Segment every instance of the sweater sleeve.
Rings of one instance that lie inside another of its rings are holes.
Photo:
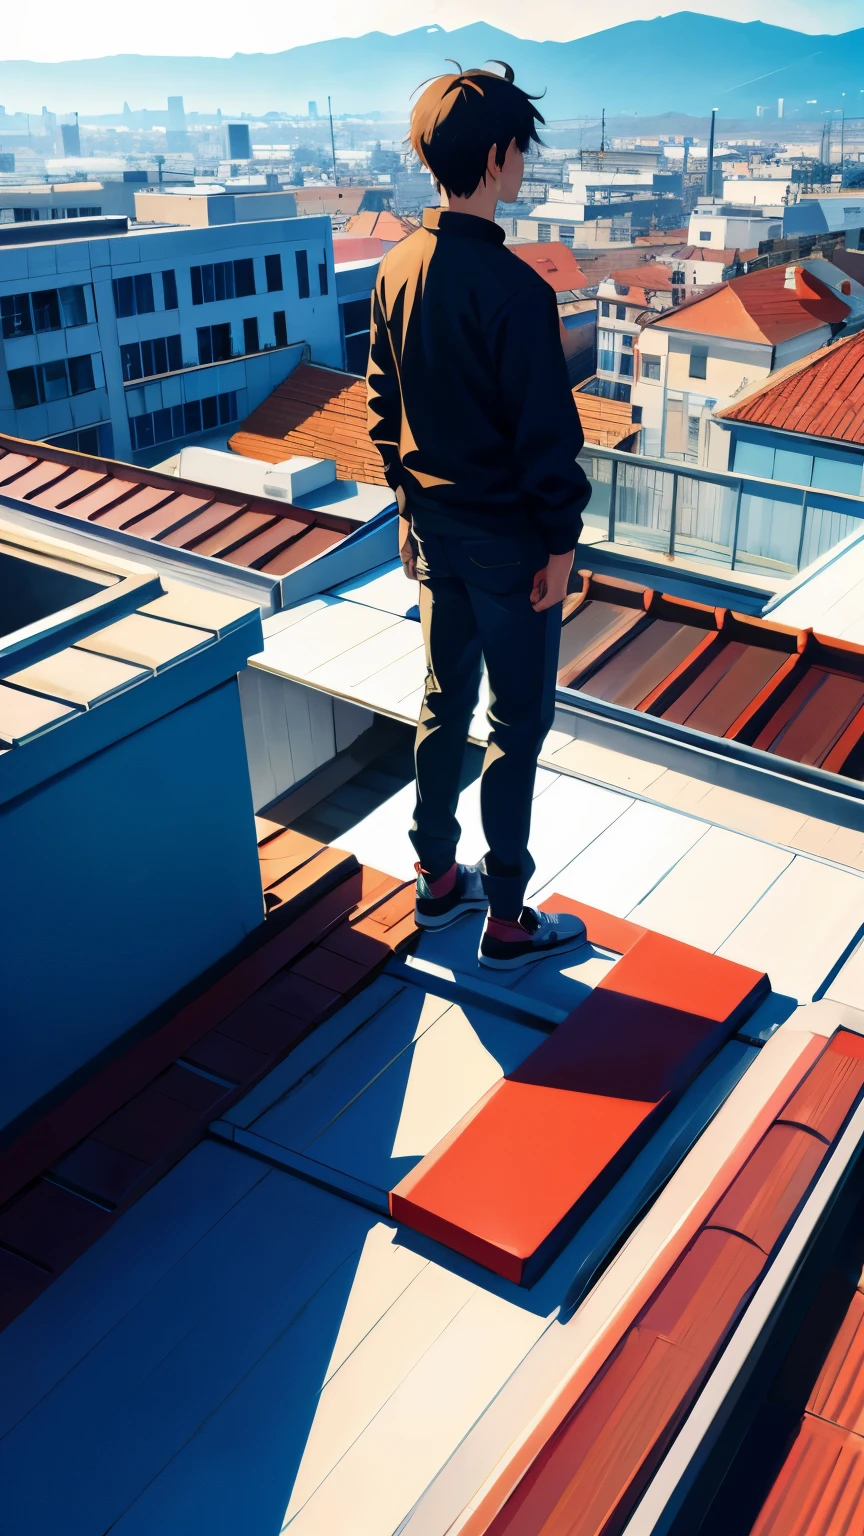
[[[370,349],[367,370],[367,424],[370,437],[380,453],[387,482],[394,491],[405,481],[399,450],[402,424],[402,399],[400,382],[379,289],[382,280],[380,276],[371,300]]]
[[[590,499],[591,486],[576,459],[585,443],[561,345],[557,306],[553,291],[544,284],[523,289],[504,305],[493,322],[491,342],[499,380],[508,430],[511,435],[526,509],[543,536],[550,554],[564,553],[574,548],[582,529],[581,513]]]

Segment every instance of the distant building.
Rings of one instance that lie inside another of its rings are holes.
[[[548,243],[519,243],[511,247],[513,254],[533,267],[556,293],[563,346],[571,384],[579,384],[592,375],[595,367],[596,329],[596,306],[593,300],[585,296],[588,281],[571,249],[559,242]]]
[[[225,146],[227,158],[231,161],[247,161],[253,158],[252,153],[250,129],[248,123],[230,123],[225,126]]]
[[[864,224],[864,188],[838,188],[837,192],[829,195],[804,193],[798,202],[784,211],[783,236],[817,235],[845,231],[847,248],[856,249],[862,245],[862,228]]]
[[[186,129],[186,120],[183,100],[182,96],[169,96],[167,100],[168,116],[166,135],[166,148],[169,153],[185,151],[188,147],[188,137]]]
[[[61,154],[66,157],[81,157],[80,134],[77,117],[73,121],[59,124],[59,140],[57,147]]]
[[[600,282],[596,290],[597,332],[596,377],[591,387],[591,392],[612,400],[630,404],[635,373],[635,358],[639,335],[650,313],[667,310],[673,305],[673,288],[669,269],[660,263],[644,263],[640,266],[617,271]],[[634,420],[638,423],[641,419],[637,408]]]
[[[740,275],[744,272],[746,262],[757,257],[758,247],[743,250],[718,248],[711,245],[696,245],[684,244],[667,253],[658,254],[657,261],[667,265],[671,273],[673,285],[681,299],[692,294],[692,290],[716,285],[732,277]]]
[[[0,225],[70,218],[112,216],[135,217],[135,194],[138,183],[124,180],[98,181],[75,180],[27,185],[0,186]]]
[[[15,226],[0,231],[0,331],[3,337],[0,376],[0,431],[142,462],[165,456],[164,445],[226,432],[268,395],[296,361],[297,348],[306,345],[317,362],[339,365],[342,355],[329,219],[320,217],[190,228],[142,226],[129,229],[126,221],[57,222],[50,230]]]
[[[310,119],[317,120],[319,114],[318,113],[317,102],[311,99],[308,103],[307,115]]]
[[[764,381],[773,372],[823,346],[852,319],[864,318],[864,289],[826,261],[810,261],[804,264],[770,267],[739,277],[650,320],[639,336],[632,401],[642,410],[642,452],[652,455],[705,463],[709,444],[707,425],[716,406],[731,403],[744,389]]]
[[[723,202],[699,203],[690,215],[687,244],[722,250],[757,247],[760,241],[778,238],[784,233],[782,208],[771,214],[748,207],[739,207]]]
[[[297,213],[296,198],[292,191],[251,188],[238,191],[231,189],[213,191],[205,186],[195,188],[155,189],[139,192],[135,197],[135,216],[139,223],[178,223],[198,228],[227,224],[295,217]]]

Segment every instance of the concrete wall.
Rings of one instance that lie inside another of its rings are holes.
[[[253,801],[256,812],[267,806],[351,744],[374,720],[372,711],[249,666],[240,675],[240,696]]]
[[[141,1019],[242,941],[263,919],[263,906],[237,684],[234,678],[50,780],[0,811],[0,840],[5,868],[15,870],[14,881],[0,881],[0,935],[2,939],[2,1005],[0,1016],[0,1127],[11,1121],[120,1038]]]

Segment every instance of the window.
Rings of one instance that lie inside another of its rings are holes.
[[[286,315],[285,311],[276,311],[273,315],[275,343],[278,346],[286,346],[288,342]]]
[[[618,370],[621,375],[627,377],[633,377],[634,371],[633,357],[632,353],[622,353],[618,360]]]
[[[98,217],[102,215],[102,210],[101,206],[91,205],[83,205],[77,211],[79,217]],[[67,209],[66,216],[71,217],[75,216],[75,210]]]
[[[631,418],[634,425],[641,425],[643,417],[643,407],[634,405],[631,412]]]
[[[153,312],[155,307],[151,274],[140,274],[134,277],[113,279],[115,310],[118,317],[124,317]]]
[[[686,285],[686,273],[682,270],[674,270],[671,274],[671,283],[674,285]]]
[[[32,323],[29,293],[0,298],[0,321],[3,337],[10,338],[32,334]]]
[[[175,335],[126,345],[120,347],[122,375],[125,382],[178,370],[183,367],[180,335]]]
[[[87,323],[85,292],[83,284],[67,287],[9,296],[0,299],[0,317],[3,337],[9,339],[19,336],[77,326]]]
[[[691,350],[689,364],[689,378],[705,379],[707,374],[708,347],[702,345],[694,345]]]
[[[191,268],[190,272],[193,304],[198,305],[239,297],[255,295],[254,261],[250,258],[231,262],[226,262]]]
[[[295,260],[299,297],[302,299],[310,297],[309,271],[308,266],[308,256],[305,250],[295,251]]]
[[[631,398],[631,388],[630,384],[614,383],[613,390],[611,398],[625,403],[629,403]]]
[[[178,297],[175,273],[173,269],[162,272],[163,294],[164,309],[178,309]]]
[[[281,260],[281,255],[277,253],[265,255],[265,268],[267,288],[267,292],[281,291],[283,287],[283,282]]]
[[[615,352],[614,347],[615,335],[613,331],[600,329],[598,333],[598,368],[608,371],[615,371]]]
[[[78,429],[43,440],[51,445],[83,453],[108,457],[113,457],[114,451],[112,426],[109,421],[97,425]]]
[[[567,246],[572,248],[575,236],[575,226],[561,225],[559,228],[559,238],[560,242]]]
[[[610,318],[610,305],[608,301],[602,301],[600,305],[600,312],[602,318]]]
[[[711,236],[711,231],[701,230],[699,232],[698,238],[700,242],[710,242]]]
[[[661,357],[648,354],[643,354],[641,358],[641,375],[644,379],[659,382],[661,375]]]
[[[92,358],[89,354],[9,371],[8,375],[15,410],[24,410],[41,403],[48,403],[91,391],[96,388]]]
[[[200,364],[204,364],[229,360],[232,354],[231,333],[230,323],[224,323],[206,327],[197,328],[198,360]]]
[[[318,263],[318,271],[319,291],[322,296],[328,295],[328,270],[326,261]]]
[[[256,317],[250,317],[243,320],[244,344],[244,354],[256,353],[260,350],[259,343],[258,321]]]
[[[616,318],[620,320],[626,320],[627,314],[626,305],[617,304],[616,307]]]
[[[549,242],[551,239],[551,225],[547,223],[539,223],[537,227],[537,237],[539,242]]]
[[[139,451],[170,440],[199,433],[238,420],[237,394],[235,390],[221,394],[129,418],[130,430],[133,449]]]
[[[369,300],[352,300],[342,306],[342,313],[344,332],[346,336],[362,331],[369,332],[371,314]]]
[[[624,333],[621,338],[621,342],[623,350],[632,350],[633,346],[633,335]]]

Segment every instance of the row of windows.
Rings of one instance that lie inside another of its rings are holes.
[[[135,342],[120,346],[122,375],[125,382],[161,374],[181,369],[183,365],[181,339],[179,334],[147,341]]]
[[[256,292],[254,261],[250,258],[194,267],[190,271],[193,305],[199,305],[235,298],[253,296]],[[299,299],[311,297],[308,252],[298,249],[294,254]],[[284,286],[281,257],[279,253],[265,256],[265,273],[268,292],[282,291]],[[329,290],[327,262],[318,264],[318,277],[319,293],[325,297]]]
[[[615,311],[614,318],[621,320],[626,320],[627,316],[627,310],[626,305],[620,304],[613,305],[608,301],[601,301],[600,306],[600,311],[601,317],[608,318],[612,317],[612,308]]]
[[[195,401],[130,418],[130,430],[133,450],[141,450],[178,438],[194,434],[236,421],[238,417],[237,392],[232,391]]]
[[[0,325],[3,337],[7,339],[87,324],[87,310],[84,285],[74,285],[66,287],[13,295],[0,298]]]
[[[146,273],[112,280],[116,316],[122,318],[154,312],[156,308],[153,284],[153,274]],[[178,309],[178,297],[175,273],[172,269],[161,272],[163,291],[163,307],[167,310]]]
[[[28,367],[10,370],[8,376],[12,393],[13,405],[16,410],[23,410],[39,404],[60,400],[95,389],[93,362],[89,354]]]
[[[733,465],[735,472],[744,473],[824,490],[859,496],[862,489],[862,461],[813,455],[790,449],[776,449],[767,445],[739,440],[736,444]]]
[[[13,215],[13,223],[32,222],[41,220],[82,217],[97,217],[102,215],[102,206],[88,205],[78,207],[46,208],[14,207],[11,211]]]

